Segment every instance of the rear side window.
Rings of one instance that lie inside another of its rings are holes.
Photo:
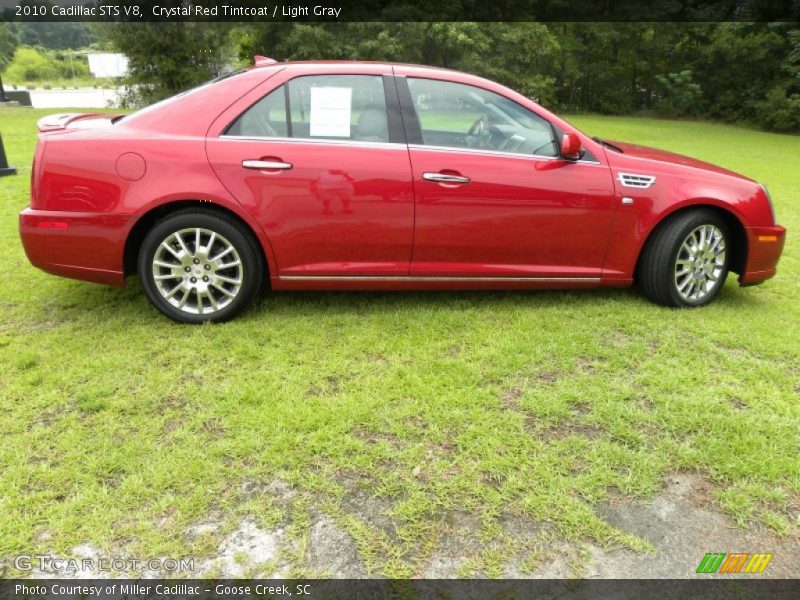
[[[361,75],[321,75],[299,77],[288,82],[263,98],[240,115],[228,129],[226,135],[252,137],[288,137],[306,139],[335,139],[376,142],[389,142],[388,118],[382,77]]]
[[[288,137],[286,113],[285,87],[281,86],[257,102],[236,119],[226,132],[227,135],[253,137]]]

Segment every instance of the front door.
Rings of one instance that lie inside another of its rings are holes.
[[[609,237],[614,201],[613,182],[609,168],[596,157],[586,156],[576,163],[560,159],[553,129],[547,121],[512,100],[483,88],[441,80],[409,77],[398,79],[399,86],[409,86],[400,93],[405,113],[412,112],[418,124],[417,141],[409,145],[416,196],[416,223],[411,275],[418,276],[510,277],[592,279],[600,276]],[[409,131],[410,142],[415,135]]]

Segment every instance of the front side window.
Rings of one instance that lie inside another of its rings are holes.
[[[382,76],[346,75],[299,76],[270,93],[239,116],[227,130],[226,135],[265,137],[287,137],[307,139],[335,139],[377,142],[389,142],[389,128]]]
[[[445,81],[417,78],[407,78],[408,84],[420,125],[424,145],[480,149],[515,153],[527,155],[557,156],[557,149],[552,127],[546,120],[508,98],[484,89],[468,85]]]

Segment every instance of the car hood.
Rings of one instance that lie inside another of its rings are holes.
[[[749,181],[755,181],[743,175],[709,163],[683,155],[651,147],[623,142],[609,140],[607,143],[622,150],[624,156],[647,159],[665,163],[680,165],[714,173],[726,175]],[[614,161],[613,158],[615,152],[612,150],[607,153],[613,165]]]

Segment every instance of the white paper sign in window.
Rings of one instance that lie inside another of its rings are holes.
[[[310,92],[310,136],[331,137],[350,137],[350,128],[352,88],[336,87],[311,87]]]

